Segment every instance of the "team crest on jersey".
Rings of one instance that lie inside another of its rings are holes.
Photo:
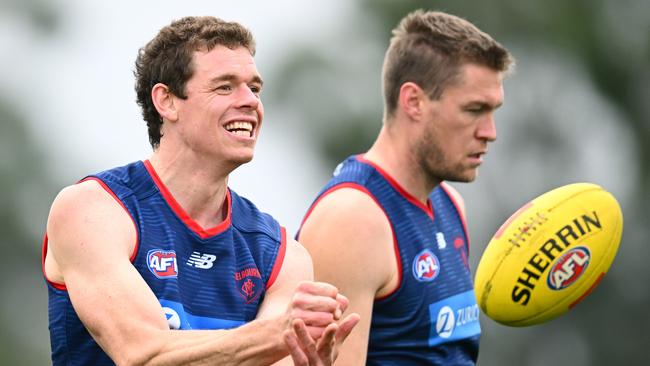
[[[440,271],[440,263],[438,259],[435,254],[428,249],[426,249],[421,252],[414,258],[412,268],[413,274],[416,280],[423,282],[428,282],[432,281],[439,275]]]
[[[236,272],[234,273],[235,280],[235,286],[237,286],[239,293],[244,299],[246,304],[250,303],[259,297],[262,292],[264,286],[260,272],[256,267],[249,267]]]
[[[151,272],[158,278],[164,279],[177,277],[177,263],[175,251],[171,250],[152,249],[147,254],[147,265]]]
[[[590,252],[586,247],[580,246],[572,249],[562,255],[553,265],[549,273],[547,282],[549,287],[554,290],[561,290],[575,283],[582,275],[586,270],[590,261]]]

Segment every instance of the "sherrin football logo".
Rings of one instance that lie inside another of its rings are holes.
[[[147,254],[147,265],[151,272],[158,278],[164,279],[177,277],[177,263],[175,251],[171,250],[152,249]]]
[[[417,255],[415,256],[412,267],[413,274],[416,280],[423,282],[428,282],[432,281],[437,277],[440,272],[440,263],[437,257],[429,249],[425,249]]]
[[[551,268],[549,273],[547,282],[549,287],[554,290],[560,290],[568,287],[577,281],[587,269],[591,256],[587,247],[579,246],[568,251],[559,258]]]
[[[508,219],[491,239],[484,251],[476,271],[475,284],[477,300],[482,311],[495,321],[508,326],[529,326],[546,322],[556,318],[572,309],[592,292],[609,269],[617,253],[621,240],[623,228],[623,217],[621,208],[614,196],[598,185],[590,183],[575,183],[559,187],[542,194],[525,204]]]

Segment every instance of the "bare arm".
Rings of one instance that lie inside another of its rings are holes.
[[[302,227],[299,240],[309,250],[314,262],[315,276],[317,280],[331,283],[349,296],[349,311],[360,314],[361,320],[340,349],[337,364],[344,365],[365,365],[372,310],[375,298],[389,293],[397,284],[397,273],[392,234],[388,220],[379,206],[366,194],[357,190],[345,188],[331,193],[320,201]]]
[[[234,330],[178,331],[169,330],[163,311],[155,296],[129,260],[135,241],[135,228],[129,216],[119,204],[95,182],[89,181],[67,188],[59,195],[53,204],[48,222],[49,245],[44,268],[51,279],[65,283],[75,310],[93,337],[107,354],[118,364],[130,365],[187,364],[252,365],[270,364],[288,355],[281,333],[291,326],[292,314],[300,313],[307,322],[315,326],[326,312],[334,312],[337,302],[319,289],[306,301],[309,306],[296,310],[285,302],[285,310],[267,318],[256,320]]]
[[[287,250],[279,275],[272,287],[268,290],[257,317],[259,319],[271,319],[289,311],[288,319],[300,319],[299,323],[291,323],[281,336],[285,337],[286,346],[294,351],[294,358],[287,357],[277,364],[286,365],[329,365],[336,356],[337,345],[343,342],[358,320],[358,314],[351,314],[341,321],[340,326],[335,323],[346,309],[348,305],[348,301],[346,297],[338,293],[338,289],[330,284],[306,281],[313,279],[313,271],[312,260],[305,248],[292,239],[288,239]],[[335,310],[312,314],[308,318],[305,313],[305,308],[317,302],[323,302],[321,307]],[[304,354],[304,359],[299,355],[297,360],[295,354]],[[326,293],[327,297],[317,295]],[[313,345],[314,350],[307,349]],[[335,336],[338,343],[333,342]],[[309,353],[312,357],[307,359]],[[286,336],[290,339],[287,343]],[[287,304],[293,305],[287,308]]]

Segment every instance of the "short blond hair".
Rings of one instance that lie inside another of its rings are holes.
[[[445,89],[459,74],[460,67],[467,63],[476,63],[505,73],[514,62],[509,52],[500,44],[468,21],[456,16],[441,12],[417,10],[404,17],[395,29],[385,56],[382,74],[385,111],[387,116],[392,116],[396,109],[401,86],[406,82],[413,82],[419,86],[433,99],[439,99]]]

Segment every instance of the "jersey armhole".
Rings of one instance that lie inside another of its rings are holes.
[[[45,267],[45,261],[47,253],[48,243],[48,237],[47,232],[44,235],[42,246],[42,255],[41,262],[42,272],[45,279],[47,283],[53,287],[58,290],[67,291],[67,287],[66,287],[65,283],[59,283],[54,281],[49,278],[46,272]]]
[[[452,203],[461,222],[465,236],[468,255],[470,250],[470,239],[467,226],[466,219],[466,213],[461,211],[459,202],[457,200],[454,195],[450,193],[450,189],[445,182],[441,182],[440,186]]]
[[[286,241],[287,243],[286,234],[286,230],[284,227],[280,227],[281,236],[281,240],[273,267],[270,275],[266,285],[266,291],[273,285],[279,274],[283,264],[286,251]]]
[[[78,181],[77,184],[91,180],[95,181],[108,193],[116,200],[129,216],[133,222],[136,238],[134,245],[134,249],[130,257],[130,261],[132,264],[138,251],[139,241],[139,235],[136,223],[133,217],[124,204],[108,186],[100,179],[96,177],[90,176]],[[47,230],[44,235],[42,246],[42,253],[41,262],[42,272],[46,282],[56,289],[64,291],[68,291],[65,283],[59,283],[49,279],[45,269],[45,262],[47,254],[48,242]]]
[[[133,224],[135,232],[135,239],[134,248],[130,257],[130,262],[133,263],[137,254],[139,246],[139,232],[138,227],[134,218],[130,211],[129,211],[125,205],[110,188],[104,181],[97,177],[90,176],[83,179],[78,183],[81,183],[87,181],[92,180],[96,182],[108,193],[112,196],[115,200],[125,211],[131,220]]]
[[[396,262],[398,279],[397,284],[390,292],[380,297],[375,298],[374,301],[381,301],[391,296],[401,288],[403,279],[402,268],[402,260],[399,249],[399,246],[393,225],[386,211],[373,194],[365,187],[359,184],[351,182],[344,182],[331,187],[322,193],[314,202],[310,207],[301,224],[301,227],[317,205],[324,197],[340,189],[347,188],[354,189],[365,194],[374,201],[376,205],[380,208],[389,224],[391,232],[393,244],[394,258]],[[298,239],[300,233],[300,229],[296,235],[296,239]]]

